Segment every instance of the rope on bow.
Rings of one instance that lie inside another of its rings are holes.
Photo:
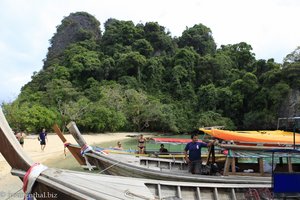
[[[32,187],[35,182],[37,178],[43,171],[47,169],[47,167],[39,163],[36,163],[32,165],[26,173],[23,180],[23,186],[24,198],[25,200],[29,200],[33,199],[32,195],[30,194],[32,189]]]

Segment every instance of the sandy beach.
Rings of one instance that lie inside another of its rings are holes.
[[[47,161],[52,160],[60,161],[59,160],[64,158],[64,146],[62,142],[56,134],[49,134],[47,144],[45,150],[41,151],[40,145],[36,135],[32,136],[26,136],[23,149],[32,159],[35,162],[42,163],[47,165]],[[0,199],[11,199],[9,200],[23,199],[22,186],[22,181],[17,177],[11,175],[10,172],[11,168],[0,153]],[[92,145],[104,143],[109,142],[114,142],[121,141],[128,138],[127,135],[135,135],[135,133],[104,133],[106,134],[84,135],[84,137],[88,144]],[[76,144],[75,140],[72,136],[67,134],[65,136],[68,142]]]

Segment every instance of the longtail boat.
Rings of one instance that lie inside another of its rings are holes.
[[[271,177],[261,177],[239,176],[220,176],[198,175],[193,175],[188,172],[186,165],[175,160],[143,157],[127,155],[111,154],[100,153],[91,149],[84,154],[88,158],[89,162],[103,170],[101,171],[112,175],[116,175],[155,179],[176,181],[197,182],[223,183],[248,184],[259,184],[257,183],[266,184],[271,184]],[[84,139],[76,126],[75,122],[70,122],[67,127],[79,145],[84,149],[85,149],[89,146]]]
[[[161,199],[212,199],[216,200],[231,199],[243,199],[254,194],[253,191],[256,191],[254,195],[266,195],[270,194],[269,188],[271,187],[271,183],[214,183],[208,182],[194,183],[166,181],[147,179],[141,179],[125,177],[92,174],[52,168],[48,168],[42,165],[34,163],[25,153],[15,137],[4,116],[2,109],[0,112],[0,152],[12,168],[12,174],[18,176],[24,183],[25,192],[30,196],[36,199],[56,199],[65,200],[78,199],[82,200],[91,199],[95,199],[99,200],[106,199],[135,199],[133,200],[144,199],[154,200]],[[26,184],[32,187],[26,189]],[[39,166],[44,167],[41,171]]]
[[[110,153],[117,154],[127,154],[142,157],[153,157],[169,159],[179,159],[183,160],[184,156],[185,155],[181,152],[176,152],[160,153],[156,151],[148,151],[147,150],[145,154],[138,154],[137,151],[131,150],[122,150],[114,148],[109,148],[97,147],[93,146],[93,150],[100,152]],[[83,157],[81,155],[81,147],[76,144],[72,144],[68,142],[67,141],[62,132],[57,124],[54,124],[53,127],[54,132],[58,135],[61,140],[66,148],[67,148],[82,167],[86,168],[85,162]],[[168,138],[150,138],[157,143],[161,143],[182,144],[186,144],[186,143],[191,141],[190,139]],[[215,162],[224,162],[226,158],[227,157],[223,154],[215,154]],[[202,155],[203,159],[207,159],[208,155],[209,154],[204,154]],[[183,164],[183,161],[179,161],[179,163]]]

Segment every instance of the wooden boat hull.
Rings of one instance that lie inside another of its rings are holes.
[[[0,151],[10,166],[14,169],[21,169],[26,172],[34,163],[25,153],[19,143],[16,139],[4,116],[4,115],[1,109],[0,114]],[[42,196],[46,192],[54,194],[60,199],[68,199],[71,192],[74,199],[86,199],[90,197],[79,193],[80,192],[70,190],[67,186],[59,184],[54,181],[52,181],[46,178],[41,182],[37,182],[32,189],[32,193],[36,194],[36,199],[46,199]],[[22,182],[24,177],[21,177]],[[47,170],[44,172],[45,174]],[[41,197],[37,196],[40,195]]]
[[[159,167],[155,166],[157,162],[154,162],[154,165],[147,165],[142,166],[138,163],[140,162],[139,158],[134,159],[130,158],[130,155],[124,156],[126,155],[104,155],[92,153],[87,153],[86,155],[89,159],[89,161],[101,169],[101,173],[106,173],[111,175],[126,176],[142,178],[156,179],[163,180],[181,181],[190,182],[201,182],[220,183],[224,183],[259,184],[266,184],[271,183],[271,177],[250,177],[242,176],[244,177],[228,176],[219,176],[199,175],[195,175],[188,173],[187,166],[183,166],[180,170],[179,164],[171,168],[171,169],[165,166],[173,166],[172,162],[169,164]]]
[[[99,152],[104,152],[109,154],[113,153],[114,154],[123,154],[135,156],[150,157],[164,158],[171,159],[179,159],[183,160],[184,158],[184,154],[182,153],[172,154],[172,152],[166,154],[162,154],[155,152],[150,153],[146,154],[138,154],[131,151],[131,152],[124,150],[118,150],[106,148],[93,147],[93,149]],[[77,145],[71,144],[69,144],[66,146],[71,153],[78,162],[79,164],[83,166],[85,165],[85,161],[80,152],[81,151],[81,147]],[[65,144],[67,140],[66,139],[57,124],[53,125],[53,129],[62,141]],[[215,154],[215,162],[219,163],[220,162],[225,162],[226,158],[226,155],[222,154]],[[203,154],[202,156],[204,160],[207,160],[208,155],[207,154]]]
[[[234,131],[215,129],[207,130],[203,129],[199,129],[202,131],[212,136],[223,140],[230,141],[244,142],[253,143],[263,143],[271,145],[271,144],[276,145],[288,144],[291,145],[294,143],[294,134],[295,133],[278,130],[272,131]],[[300,136],[299,134],[295,134],[295,143],[300,146]]]
[[[141,162],[139,158],[128,155],[106,154],[102,154],[98,152],[92,151],[85,154],[89,159],[90,163],[99,167],[105,172],[109,174],[116,175],[157,179],[164,180],[180,181],[193,182],[202,182],[229,183],[257,183],[255,184],[264,183],[271,183],[271,177],[233,177],[225,176],[227,177],[215,176],[193,175],[189,173],[186,169],[174,168],[164,169],[158,166],[151,168],[148,166],[141,166],[140,163]],[[80,133],[75,123],[71,122],[67,127],[79,145],[86,146],[86,142]],[[168,166],[172,165],[173,160],[169,160],[169,164]],[[157,163],[159,162],[159,158],[157,158]]]
[[[149,179],[143,179],[123,177],[104,175],[89,174],[78,172],[74,172],[66,170],[60,170],[56,180],[58,183],[62,182],[71,182],[73,177],[75,176],[83,180],[83,185],[93,185],[93,191],[102,191],[103,195],[107,199],[116,199],[107,191],[102,190],[109,185],[109,188],[119,187],[117,188],[123,192],[123,196],[119,199],[147,199],[151,200],[168,199],[182,199],[197,200],[201,199],[224,200],[235,200],[244,199],[250,187],[252,190],[263,191],[267,190],[272,186],[269,184],[257,184],[253,185],[245,184],[235,184],[213,183],[195,183],[181,182],[165,181]],[[25,172],[18,170],[13,170],[12,173],[23,178]],[[136,187],[125,190],[122,188],[128,188],[128,185],[133,185]],[[39,177],[37,182],[43,182],[44,177]],[[65,197],[60,199],[76,199],[69,196]],[[79,185],[77,186],[79,190],[80,191]],[[101,176],[101,179],[97,178]]]

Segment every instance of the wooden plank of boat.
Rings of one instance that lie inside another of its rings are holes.
[[[225,176],[227,177],[219,176],[215,176],[193,175],[189,173],[186,168],[181,168],[171,167],[177,162],[168,161],[169,168],[162,168],[161,163],[165,161],[156,157],[156,161],[154,165],[150,166],[149,163],[144,166],[141,165],[141,158],[128,155],[102,154],[93,150],[85,154],[88,156],[90,162],[102,169],[107,173],[114,175],[129,176],[143,178],[148,178],[164,180],[180,181],[195,182],[199,182],[203,181],[207,182],[232,183],[271,183],[271,177],[257,177]],[[83,146],[86,146],[87,144],[76,126],[75,122],[71,122],[67,126],[70,132],[78,143]]]
[[[48,179],[58,186],[63,185],[68,185],[69,188],[82,194],[87,194],[88,199],[92,198],[97,200],[100,196],[100,199],[132,199],[129,194],[126,198],[126,194],[128,193],[138,197],[140,197],[136,199],[155,199],[155,196],[151,192],[145,185],[143,180],[129,178],[123,179],[119,177],[105,176],[96,174],[92,174],[76,172],[66,170],[48,169],[43,175],[38,178],[38,181],[43,182],[48,181]],[[13,170],[12,173],[21,177],[24,177],[25,171]],[[45,180],[45,174],[48,177]],[[70,195],[72,195],[73,191],[72,192]]]

